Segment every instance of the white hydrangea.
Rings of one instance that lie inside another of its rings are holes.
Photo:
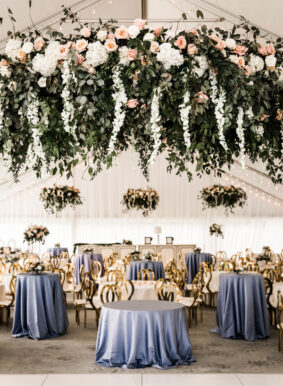
[[[256,128],[256,134],[260,136],[263,136],[264,132],[264,127],[262,125],[258,125]]]
[[[24,43],[22,47],[22,51],[26,54],[30,54],[32,52],[33,48],[33,43],[29,41],[28,41]]]
[[[243,125],[244,111],[242,107],[238,107],[237,125],[236,132],[238,136],[239,140],[240,156],[240,162],[243,169],[245,169],[245,142]]]
[[[155,37],[153,33],[149,32],[145,34],[143,40],[146,41],[150,41],[154,40]]]
[[[7,66],[0,65],[0,74],[4,77],[10,78],[11,76],[11,72]]]
[[[105,63],[108,57],[108,53],[106,49],[102,43],[97,41],[98,42],[88,44],[88,49],[86,55],[86,60],[87,64],[91,66],[96,67]]]
[[[130,38],[134,39],[135,38],[139,35],[140,31],[139,27],[135,25],[132,25],[128,27],[127,31],[130,37]]]
[[[21,47],[21,41],[17,39],[9,39],[6,44],[5,51],[5,52],[10,59],[15,60],[18,52]]]
[[[265,61],[267,67],[272,68],[270,67],[275,67],[277,60],[275,56],[273,55],[268,55],[270,56],[266,56]]]
[[[104,42],[106,39],[108,34],[107,30],[100,30],[97,32],[97,36],[98,40],[101,40],[99,41]]]
[[[52,57],[55,62],[56,60],[56,62],[61,59],[60,47],[60,43],[57,41],[50,41],[45,51],[45,56],[48,57]]]
[[[264,63],[263,59],[260,56],[252,54],[250,56],[249,65],[250,65],[252,69],[252,73],[258,72],[263,70],[264,68]]]
[[[33,58],[32,63],[32,67],[35,72],[39,72],[42,76],[47,77],[51,75],[55,72],[57,65],[57,58],[55,61],[54,58],[50,56],[46,56],[42,54],[38,54]]]
[[[193,71],[198,77],[202,77],[207,69],[208,69],[208,64],[207,60],[205,56],[195,56],[194,58],[195,64],[193,70]]]
[[[168,70],[172,66],[179,66],[183,64],[184,62],[184,58],[181,53],[177,49],[173,48],[171,44],[169,43],[164,43],[159,46],[159,51],[157,55],[157,60],[163,64],[165,69]]]
[[[226,38],[225,44],[226,42],[226,47],[231,50],[234,50],[236,47],[236,41],[234,39],[230,38],[228,38],[227,40]]]

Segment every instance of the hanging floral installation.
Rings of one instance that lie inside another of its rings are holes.
[[[233,213],[233,209],[238,206],[238,207],[242,207],[246,204],[247,198],[247,194],[242,188],[233,186],[234,185],[224,186],[218,183],[213,185],[202,189],[198,198],[203,201],[203,211],[207,208],[215,208],[223,206],[225,209],[226,214]]]
[[[145,177],[149,178],[149,166],[154,163],[158,154],[165,152],[168,162],[168,172],[175,170],[176,174],[186,173],[191,180],[193,166],[200,177],[203,173],[221,175],[225,166],[230,166],[237,157],[244,168],[246,160],[263,162],[267,171],[274,183],[283,183],[282,147],[283,137],[283,55],[281,38],[263,44],[260,30],[244,21],[229,32],[217,27],[213,29],[205,26],[175,34],[170,29],[157,26],[153,28],[147,26],[143,20],[136,20],[130,27],[118,26],[113,20],[99,24],[83,24],[70,9],[64,8],[61,23],[71,20],[75,28],[73,34],[66,36],[54,30],[43,33],[34,28],[27,33],[10,32],[5,51],[0,57],[0,148],[6,168],[11,172],[16,181],[21,170],[35,170],[38,177],[45,171],[55,175],[58,171],[70,178],[73,169],[80,161],[84,161],[92,178],[106,166],[110,168],[118,154],[132,147],[139,155],[139,163]]]
[[[211,236],[215,235],[217,237],[222,237],[223,239],[224,235],[224,234],[222,230],[222,226],[218,224],[215,223],[213,224],[209,227],[209,232]]]
[[[45,227],[41,225],[42,226],[35,225],[31,225],[24,233],[24,241],[27,241],[29,245],[30,244],[36,243],[36,242],[44,244],[45,242],[45,238],[48,234],[49,236],[49,230]]]
[[[64,186],[58,185],[59,186],[54,185],[53,187],[43,187],[40,196],[40,200],[43,202],[45,210],[49,213],[52,214],[60,212],[65,208],[69,206],[73,208],[79,205],[83,204],[80,194],[80,190],[73,186],[69,186],[65,185]]]
[[[126,210],[133,210],[131,209],[141,210],[144,216],[148,216],[149,213],[157,208],[159,201],[159,196],[156,190],[151,189],[153,188],[141,189],[133,189],[129,188],[125,194],[123,195],[123,199],[121,203],[126,207]]]

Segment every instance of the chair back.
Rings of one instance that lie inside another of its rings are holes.
[[[104,265],[106,270],[107,270],[112,266],[113,266],[115,262],[115,258],[111,255],[111,256],[105,258],[104,261]]]
[[[97,285],[95,281],[95,278],[92,273],[86,273],[85,275],[84,284],[84,288],[83,288],[85,296],[86,301],[90,303],[88,304],[91,304],[92,308],[95,309],[94,302],[93,304],[93,299],[95,295],[97,289]]]
[[[130,280],[120,280],[115,284],[117,284],[117,288],[120,290],[121,294],[121,300],[131,300],[134,293],[135,289],[133,282]]]
[[[263,276],[264,278],[268,278],[271,282],[272,283],[274,283],[277,279],[277,273],[273,268],[269,267],[267,268],[265,268],[263,272]]]
[[[8,271],[8,273],[13,275],[18,273],[22,271],[22,266],[17,262],[10,264]]]
[[[173,270],[170,275],[171,280],[177,285],[180,290],[183,288],[184,282],[184,277],[183,272],[177,269],[173,269]]]
[[[181,296],[181,292],[178,287],[176,283],[170,282],[164,282],[164,283],[159,289],[157,293],[158,299],[158,300],[167,301],[175,301],[179,295],[180,296]]]
[[[119,270],[115,269],[117,270],[112,270],[108,271],[106,277],[107,275],[107,277],[106,281],[109,282],[117,282],[122,279],[123,279],[123,273]]]
[[[100,279],[102,271],[102,266],[100,262],[98,261],[92,260],[90,261],[91,263],[91,271],[93,274],[93,275],[97,280]]]
[[[165,273],[169,274],[167,275],[169,276],[173,271],[173,270],[177,269],[176,263],[174,261],[170,261],[166,264],[165,269]]]
[[[150,269],[142,268],[144,269],[141,269],[138,273],[138,280],[150,280],[154,281],[155,279],[155,273]]]
[[[120,288],[118,288],[117,284],[106,284],[102,287],[100,295],[100,299],[102,303],[103,304],[116,301],[120,301],[121,299],[122,294],[121,293]]]
[[[49,262],[51,267],[51,271],[55,271],[59,269],[61,265],[61,257],[59,256],[55,256],[51,255],[49,259]]]

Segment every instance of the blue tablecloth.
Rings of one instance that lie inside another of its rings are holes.
[[[48,252],[52,254],[54,256],[58,256],[63,252],[68,252],[68,248],[60,248],[57,247],[53,248],[48,248]]]
[[[247,340],[252,341],[269,337],[270,333],[266,301],[264,282],[263,277],[258,274],[221,274],[219,280],[219,288],[217,312],[217,321],[218,327],[217,331],[225,338],[243,338]]]
[[[188,327],[186,314],[184,306],[174,302],[141,300],[134,301],[123,301],[103,304],[99,325],[96,348],[96,363],[103,366],[110,367],[141,368],[147,366],[151,366],[162,369],[166,369],[178,365],[187,365],[194,361],[191,345],[188,333]]]
[[[155,276],[155,280],[157,280],[161,278],[165,278],[165,273],[164,269],[163,262],[159,261],[152,261],[141,260],[137,261],[131,261],[130,264],[128,275],[128,279],[131,280],[137,280],[138,276],[138,272],[142,269],[150,269],[154,272]]]
[[[85,272],[90,272],[90,262],[91,260],[95,261],[99,261],[101,263],[102,269],[101,276],[105,275],[104,274],[104,268],[103,259],[101,254],[86,253],[84,254],[77,254],[74,263],[74,270],[75,280],[76,284],[80,285],[80,268],[83,264]]]
[[[32,274],[28,273],[26,274],[17,274],[17,280],[14,319],[12,333],[12,337],[26,337],[38,340],[57,337],[65,333],[69,324],[63,292],[59,277],[57,273]]]
[[[188,283],[191,284],[198,271],[200,263],[205,262],[212,263],[212,259],[211,254],[207,253],[187,253],[186,252],[185,257],[186,266],[188,270]]]

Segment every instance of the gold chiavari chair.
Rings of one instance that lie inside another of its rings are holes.
[[[235,263],[236,262],[227,260],[224,260],[220,261],[218,268],[219,271],[232,272],[233,272],[235,267]]]
[[[107,282],[116,282],[122,279],[124,275],[123,275],[122,271],[116,269],[114,270],[110,270],[107,272],[106,279]]]
[[[174,272],[172,271],[177,269],[176,263],[174,261],[170,261],[166,264],[165,269],[165,275],[166,277],[170,277],[171,273]]]
[[[8,273],[12,275],[16,275],[16,274],[21,272],[23,269],[21,265],[17,262],[16,262],[12,264],[10,264],[8,271]]]
[[[184,279],[184,275],[183,274],[180,270],[176,269],[174,269],[170,274],[170,278],[178,287],[180,291],[183,289],[185,283]]]
[[[94,279],[91,273],[87,273],[84,275],[84,279],[82,289],[83,297],[80,299],[76,299],[74,302],[75,307],[76,311],[76,321],[77,325],[80,325],[80,311],[82,307],[84,311],[84,326],[86,329],[87,317],[87,311],[96,311],[96,308],[93,301],[95,295],[96,289],[96,284]]]
[[[246,270],[250,272],[259,272],[259,268],[258,264],[254,262],[248,261],[246,264]]]
[[[121,300],[131,300],[134,294],[135,289],[134,285],[131,280],[125,280],[121,279],[116,283],[117,287],[121,293]]]
[[[279,331],[279,351],[281,351],[282,346],[283,328],[283,323],[281,315],[282,315],[283,309],[283,295],[279,290],[278,293],[278,299],[277,316],[277,327]]]
[[[212,291],[210,287],[210,285],[212,278],[213,267],[212,264],[209,264],[205,262],[202,262],[199,267],[199,272],[201,276],[203,284],[202,291],[205,303],[209,302],[209,306],[211,307],[215,307],[215,296],[217,293],[217,291]]]
[[[10,313],[10,311],[13,306],[15,297],[16,281],[16,277],[17,276],[13,275],[10,280],[9,287],[9,292],[5,294],[3,299],[0,299],[0,308],[2,308],[6,309],[7,319],[7,325],[9,325]]]
[[[108,271],[110,267],[112,267],[115,263],[115,258],[112,254],[111,256],[105,258],[104,261],[104,266],[106,271]]]
[[[273,325],[276,323],[276,310],[275,306],[271,303],[271,297],[273,290],[273,284],[269,278],[265,276],[264,277],[264,282],[266,298],[267,307],[269,314],[269,316],[270,324]]]
[[[99,261],[95,261],[91,260],[91,271],[93,275],[97,281],[100,279],[102,271],[102,266],[100,262]]]
[[[137,279],[140,280],[150,280],[154,281],[155,279],[155,273],[150,269],[142,268],[144,269],[141,269],[138,273]]]
[[[0,282],[4,282],[4,277],[6,273],[7,269],[5,261],[1,259],[0,262]]]
[[[283,280],[283,261],[282,261],[278,263],[276,269],[277,280],[278,282],[282,282]]]
[[[172,282],[164,282],[162,286],[157,290],[157,294],[158,300],[167,301],[176,301],[178,297],[181,297],[181,292],[177,284],[171,281]]]
[[[264,275],[262,276],[267,278],[272,282],[270,283],[275,283],[273,282],[277,281],[277,273],[275,269],[271,267],[267,267],[269,268],[265,268],[262,274]]]

